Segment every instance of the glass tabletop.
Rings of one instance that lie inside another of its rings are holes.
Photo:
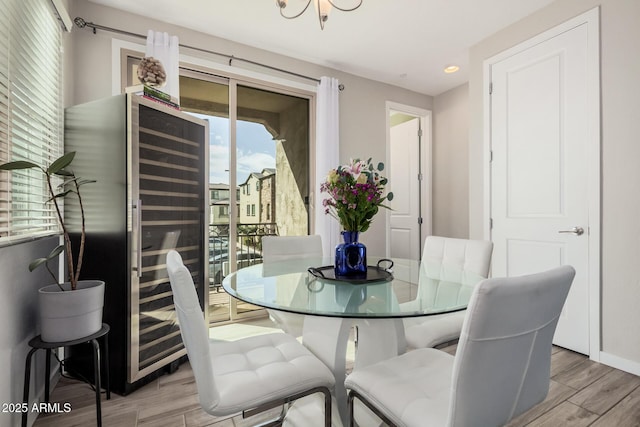
[[[378,281],[368,282],[321,278],[309,272],[309,268],[328,267],[334,259],[303,258],[294,260],[249,266],[227,276],[222,284],[226,292],[238,299],[260,307],[302,314],[334,317],[357,318],[395,318],[425,316],[458,311],[466,308],[474,285],[483,278],[473,278],[462,272],[448,270],[440,265],[429,265],[414,260],[394,259],[390,277],[382,278]],[[375,266],[380,258],[368,256],[368,267]],[[380,263],[383,269],[390,263]]]

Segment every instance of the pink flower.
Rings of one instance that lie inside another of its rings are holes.
[[[346,172],[352,176],[354,180],[358,181],[360,179],[362,170],[364,168],[368,165],[362,161],[350,159],[350,164],[342,166],[342,170]],[[366,181],[366,175],[365,177],[365,183]]]
[[[383,191],[388,180],[379,174],[385,166],[379,162],[377,167],[372,166],[371,159],[364,161],[357,159],[352,159],[349,164],[330,170],[325,182],[320,185],[321,191],[328,193],[329,197],[322,202],[326,213],[330,214],[339,220],[344,230],[353,231],[366,231],[379,207],[386,207],[381,203],[386,199],[391,200],[393,195],[389,193],[385,196]]]

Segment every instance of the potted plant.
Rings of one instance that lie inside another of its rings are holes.
[[[41,337],[44,342],[64,342],[88,336],[100,330],[102,326],[102,311],[104,299],[104,282],[97,280],[79,280],[85,245],[85,217],[80,190],[81,186],[95,181],[78,178],[69,168],[75,156],[76,152],[70,152],[53,161],[47,168],[28,161],[17,161],[0,164],[0,170],[10,171],[35,168],[41,170],[45,178],[50,197],[49,201],[53,202],[63,237],[64,243],[53,249],[46,257],[36,259],[29,264],[29,270],[32,271],[41,266],[45,267],[56,283],[39,289],[39,305],[41,324]],[[81,229],[79,247],[75,257],[68,228],[58,201],[68,196],[77,198],[81,216]],[[55,259],[63,252],[65,253],[66,267],[68,274],[68,282],[59,283],[48,262]],[[62,183],[58,186],[54,186],[54,177],[62,178]]]

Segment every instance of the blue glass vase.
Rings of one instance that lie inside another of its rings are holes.
[[[336,246],[335,253],[335,261],[334,268],[336,277],[340,276],[353,277],[365,277],[367,272],[366,251],[366,246],[358,241],[359,236],[359,232],[353,231],[342,231],[344,242]]]

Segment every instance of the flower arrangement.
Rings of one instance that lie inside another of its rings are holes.
[[[323,200],[323,205],[325,209],[325,213],[334,216],[339,222],[345,231],[363,232],[367,230],[380,207],[390,209],[384,205],[384,200],[393,200],[393,193],[389,192],[385,197],[385,186],[389,180],[380,174],[384,169],[384,165],[381,161],[375,168],[369,158],[366,162],[359,159],[352,159],[348,165],[343,165],[329,171],[326,181],[321,184],[321,192],[327,192],[330,197]]]

